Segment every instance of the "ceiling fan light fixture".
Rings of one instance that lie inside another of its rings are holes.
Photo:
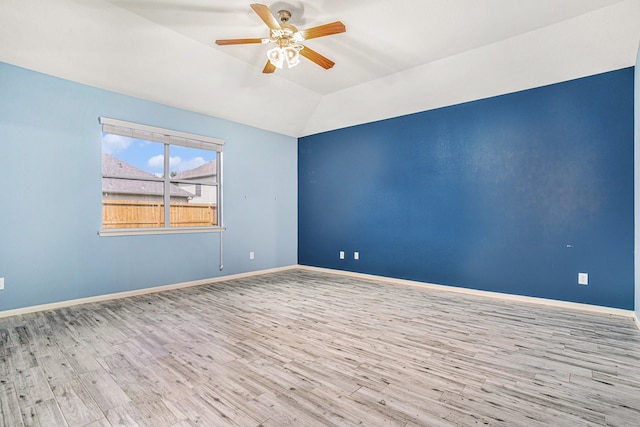
[[[300,57],[299,53],[297,49],[293,47],[286,47],[288,48],[284,48],[285,58],[289,68],[291,68],[299,64],[300,62]]]
[[[300,63],[300,52],[305,58],[328,70],[336,64],[332,61],[302,44],[305,40],[337,34],[345,32],[346,28],[342,22],[338,21],[310,28],[300,31],[288,22],[292,14],[286,10],[279,10],[277,19],[267,5],[254,3],[250,5],[253,10],[267,26],[270,30],[270,38],[249,38],[216,40],[216,45],[262,44],[273,43],[277,46],[267,51],[268,60],[262,72],[266,74],[272,73],[278,68],[282,69],[285,63],[291,69]]]
[[[279,47],[275,47],[267,51],[267,57],[271,64],[278,68],[278,69],[282,69],[284,60],[284,55],[281,48]]]
[[[286,47],[275,47],[271,49],[267,52],[267,57],[270,62],[276,67],[282,69],[285,62],[289,68],[293,68],[300,63],[300,56],[298,50],[294,47],[288,46]]]

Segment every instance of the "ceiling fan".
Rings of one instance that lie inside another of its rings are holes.
[[[290,68],[300,63],[299,55],[306,58],[326,69],[332,68],[336,63],[305,46],[301,43],[305,40],[341,33],[346,31],[345,25],[339,21],[299,31],[296,27],[288,23],[292,13],[286,10],[280,10],[278,14],[279,22],[266,5],[258,4],[249,5],[270,29],[270,38],[251,38],[216,40],[216,45],[257,44],[273,43],[277,45],[266,53],[268,60],[262,73],[272,73],[278,68],[282,68],[285,63]]]

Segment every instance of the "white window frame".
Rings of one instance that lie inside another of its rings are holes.
[[[165,222],[164,227],[157,228],[106,229],[102,229],[97,233],[101,236],[120,236],[162,234],[175,234],[213,232],[222,232],[227,228],[223,226],[223,150],[224,140],[216,138],[151,126],[104,117],[100,117],[99,122],[102,126],[102,132],[105,133],[146,140],[165,144],[164,152],[165,170],[169,168],[169,158],[168,151],[170,145],[174,145],[216,151],[217,173],[217,226],[189,227],[170,227],[170,197],[169,186],[171,182],[170,174],[166,173],[163,179],[165,188],[164,196]]]

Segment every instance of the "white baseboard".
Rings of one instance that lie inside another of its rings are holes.
[[[298,268],[297,265],[288,266],[249,272],[198,280],[154,287],[101,295],[58,302],[8,310],[0,311],[0,318],[50,310],[68,307],[83,304],[99,302],[124,298],[135,296],[204,285],[218,282],[222,282],[277,272],[285,271]]]
[[[634,318],[640,329],[640,323],[632,310],[628,310],[594,305],[534,297],[525,296],[478,290],[458,287],[406,280],[353,272],[315,267],[299,265],[299,268],[307,270],[358,278],[380,281],[392,284],[407,286],[418,287],[432,290],[495,298],[504,300],[536,304],[567,309],[586,311],[594,313]]]
[[[232,280],[297,269],[301,269],[364,279],[379,281],[391,284],[416,287],[443,292],[450,292],[494,298],[510,301],[515,301],[590,312],[632,318],[640,330],[640,321],[634,311],[593,305],[533,297],[508,294],[413,281],[339,270],[299,265],[287,266],[217,277],[154,287],[102,295],[39,305],[10,310],[0,311],[0,318],[68,307],[83,304],[112,300],[154,293],[228,281]]]

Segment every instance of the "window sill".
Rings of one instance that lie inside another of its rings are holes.
[[[221,227],[216,226],[212,227],[187,227],[165,228],[128,229],[103,229],[98,231],[98,235],[102,237],[127,236],[140,235],[172,234],[206,233],[222,232],[226,230],[226,227]]]

